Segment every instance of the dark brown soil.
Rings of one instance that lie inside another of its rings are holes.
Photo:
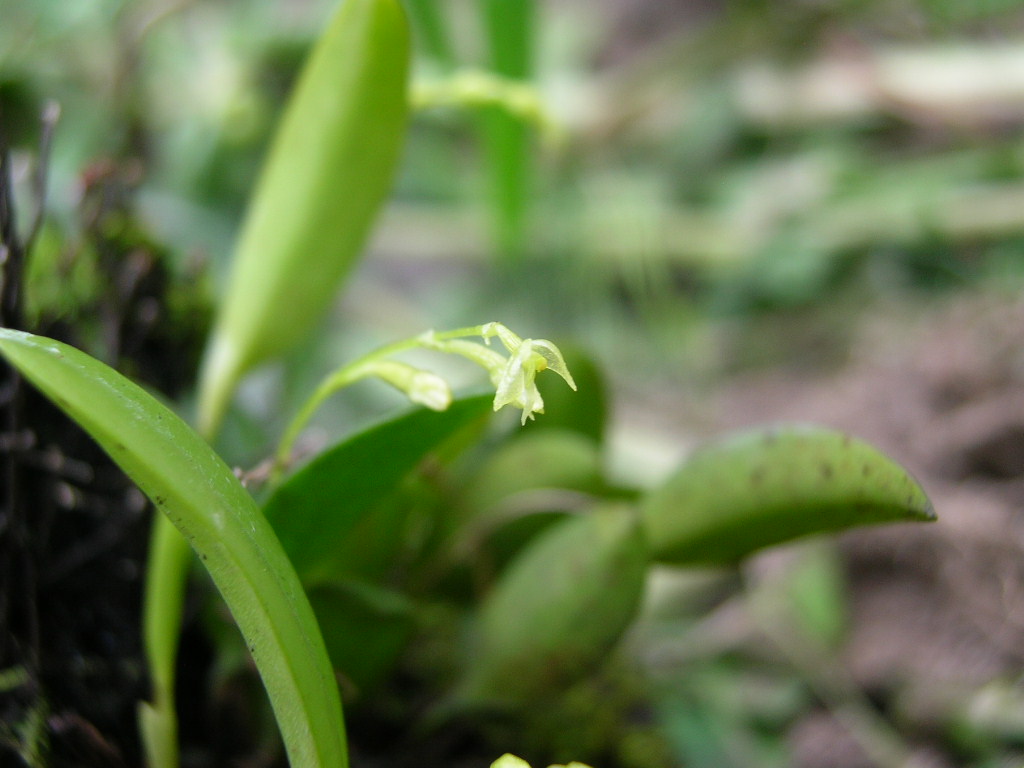
[[[0,669],[12,677],[0,691],[0,764],[18,764],[16,756],[27,744],[45,756],[52,768],[140,765],[135,709],[148,690],[141,654],[140,603],[151,512],[144,497],[81,430],[5,365],[0,363],[0,625]],[[202,315],[191,325],[171,321],[168,307],[173,282],[161,252],[130,224],[132,174],[105,163],[84,183],[81,251],[68,258],[82,257],[85,249],[97,260],[96,305],[79,306],[76,318],[45,314],[28,321],[11,286],[21,285],[16,264],[21,255],[18,233],[5,228],[3,240],[13,255],[5,265],[3,323],[82,346],[173,398],[193,374]],[[41,735],[37,740],[28,735],[35,727]]]

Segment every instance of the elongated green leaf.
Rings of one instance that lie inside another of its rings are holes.
[[[292,766],[347,766],[347,755],[340,699],[324,645],[311,609],[294,572],[274,534],[250,496],[211,447],[164,405],[110,368],[80,351],[53,340],[0,328],[0,354],[90,434],[192,544],[237,621],[262,676],[281,729]]]
[[[322,453],[278,487],[265,504],[264,511],[296,569],[307,583],[332,570],[331,561],[345,537],[373,505],[390,492],[432,449],[464,427],[490,413],[493,396],[476,396],[455,401],[444,413],[417,409],[366,430]]]
[[[803,536],[878,523],[934,519],[934,511],[924,491],[904,469],[871,446],[840,432],[812,426],[788,426],[745,433],[712,443],[694,454],[664,485],[649,494],[643,505],[643,516],[654,559],[669,564],[730,564],[758,549]]]
[[[465,678],[456,693],[456,700],[462,704],[519,705],[539,700],[576,680],[598,663],[626,629],[640,604],[648,561],[646,544],[634,509],[617,506],[594,510],[559,523],[530,545],[503,575],[485,600],[479,616],[477,641]]]
[[[370,227],[390,187],[406,126],[409,32],[399,0],[346,0],[311,54],[286,111],[258,185],[241,234],[228,288],[205,359],[200,396],[200,432],[211,435],[229,399],[238,378],[252,367],[291,348],[318,323],[364,243]]]

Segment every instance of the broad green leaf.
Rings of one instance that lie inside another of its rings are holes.
[[[406,566],[412,549],[419,549],[421,543],[419,535],[409,535],[413,531],[422,531],[425,516],[433,519],[437,516],[438,491],[430,477],[436,456],[432,451],[430,457],[422,466],[426,474],[414,471],[403,479],[380,500],[370,506],[339,542],[329,558],[324,560],[307,579],[307,583],[321,580],[356,579],[373,583],[384,582]]]
[[[461,704],[514,705],[538,701],[575,681],[598,663],[619,638],[639,608],[648,563],[646,544],[634,510],[617,506],[598,509],[563,521],[540,537],[514,562],[485,599],[479,614],[477,640],[465,678],[454,696]]]
[[[324,644],[311,609],[295,573],[274,534],[251,497],[209,445],[165,406],[106,365],[71,347],[49,339],[0,328],[0,354],[92,436],[190,542],[210,574],[243,633],[265,685],[281,729],[292,766],[347,766],[347,754],[340,700]]]
[[[748,432],[716,441],[697,451],[665,484],[650,493],[642,505],[644,521],[654,560],[669,564],[729,565],[758,549],[808,535],[885,522],[934,520],[934,511],[924,491],[903,468],[871,446],[842,433],[819,427],[798,425]]]
[[[409,62],[409,32],[399,0],[345,0],[307,61],[280,125],[242,230],[228,286],[207,352],[201,384],[199,420],[202,434],[212,434],[240,377],[253,366],[286,351],[308,334],[321,318],[363,246],[372,223],[391,185],[407,123],[407,73]]]
[[[532,430],[499,446],[467,484],[463,498],[464,504],[474,515],[484,513],[496,505],[510,501],[511,496],[545,490],[567,490],[588,493],[598,493],[603,487],[601,459],[597,445],[591,440],[577,433],[560,429]]]
[[[454,541],[450,544],[454,570],[446,578],[446,588],[454,594],[473,595],[472,585],[499,572],[536,537],[564,518],[565,514],[579,507],[588,495],[599,495],[605,490],[598,447],[584,435],[565,430],[534,429],[532,425],[525,433],[499,445],[461,486],[458,508],[464,511],[463,521],[453,533]]]
[[[359,694],[377,684],[392,668],[414,630],[412,603],[401,594],[366,582],[343,581],[318,584],[308,591],[308,596],[318,620],[333,666]]]
[[[406,475],[433,449],[460,430],[490,413],[492,396],[476,396],[454,401],[444,413],[417,409],[366,430],[324,452],[281,484],[266,502],[264,511],[296,569],[307,583],[332,571],[332,561],[346,536],[375,504],[391,492]]]
[[[462,529],[459,537],[446,553],[446,570],[441,580],[433,586],[432,592],[443,596],[454,604],[469,606],[478,603],[480,585],[492,582],[508,569],[518,556],[550,529],[564,521],[573,513],[569,511],[540,511],[528,510],[512,514],[492,515],[485,519],[477,520]]]

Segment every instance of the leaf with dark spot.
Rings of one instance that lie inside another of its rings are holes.
[[[743,433],[716,441],[696,452],[666,483],[649,494],[642,508],[654,559],[667,564],[731,564],[756,550],[803,536],[837,531],[856,526],[889,522],[932,520],[936,516],[924,491],[904,469],[871,446],[842,433],[814,426],[789,426]]]

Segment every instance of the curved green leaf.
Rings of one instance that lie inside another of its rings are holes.
[[[230,280],[204,362],[200,396],[200,432],[212,435],[239,377],[252,367],[287,350],[311,331],[331,303],[341,280],[354,263],[391,184],[406,127],[409,32],[399,0],[344,0],[336,16],[316,45],[302,73],[274,141],[241,233]]]
[[[477,517],[514,495],[539,490],[564,490],[597,494],[604,486],[599,447],[590,439],[576,432],[559,429],[531,429],[529,433],[517,436],[498,447],[467,483],[463,495],[463,505]]]
[[[91,435],[190,542],[210,574],[241,629],[267,689],[292,766],[347,766],[347,755],[340,699],[324,644],[311,609],[295,573],[276,538],[251,497],[209,445],[164,405],[106,365],[71,347],[52,340],[17,331],[0,328],[0,351],[8,361]]]
[[[295,568],[307,584],[333,570],[330,562],[336,555],[339,545],[371,507],[392,491],[397,485],[431,450],[463,428],[491,413],[492,396],[475,396],[456,401],[444,412],[416,409],[364,431],[322,453],[280,485],[264,505],[264,513],[276,532]]]
[[[643,504],[643,516],[654,559],[667,564],[730,564],[761,548],[804,536],[877,523],[935,519],[934,511],[924,491],[904,469],[870,445],[839,432],[814,426],[787,426],[743,433],[717,441],[697,451],[664,485],[649,494]]]

